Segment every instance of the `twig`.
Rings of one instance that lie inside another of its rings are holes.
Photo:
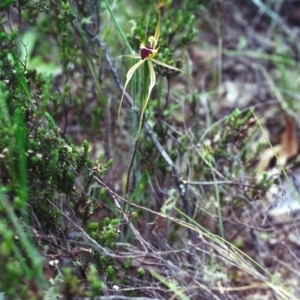
[[[131,222],[128,216],[123,211],[120,205],[116,196],[113,196],[115,203],[118,209],[119,209],[123,216],[125,220],[129,225],[131,229],[135,235],[135,236],[140,242],[144,249],[146,254],[149,252],[147,246],[146,248],[146,243],[149,248],[153,248],[152,245],[147,242],[143,239],[138,231],[139,230],[136,230],[134,226],[133,227]]]

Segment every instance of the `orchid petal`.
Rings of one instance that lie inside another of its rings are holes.
[[[126,90],[127,86],[131,79],[134,73],[144,62],[145,61],[141,60],[135,64],[131,67],[127,73],[126,77],[126,81],[124,87],[118,112],[118,122],[120,119],[120,112],[123,100]]]
[[[151,93],[156,83],[156,76],[153,65],[151,60],[147,60],[149,68],[150,74],[150,82],[148,90],[148,94],[143,105],[142,111],[141,113],[140,124],[138,136],[140,135],[141,130],[143,121],[143,117],[149,100],[151,95]]]
[[[147,96],[148,100],[146,101],[148,101],[151,95],[152,90],[154,87],[156,83],[156,76],[153,65],[151,60],[148,60],[148,64],[150,72],[150,82],[148,90],[148,98]]]
[[[169,69],[175,70],[180,72],[186,75],[193,80],[194,80],[192,76],[191,76],[187,73],[182,70],[167,64],[157,60],[153,58],[151,60],[157,64]]]

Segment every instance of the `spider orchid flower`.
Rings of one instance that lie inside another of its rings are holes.
[[[148,38],[149,46],[147,46],[142,42],[140,46],[140,55],[127,55],[135,59],[141,59],[130,68],[126,75],[126,80],[123,91],[119,108],[118,115],[118,119],[119,121],[120,112],[122,104],[126,89],[133,75],[137,70],[141,66],[145,63],[147,63],[149,68],[150,77],[150,81],[147,94],[145,97],[143,106],[141,116],[143,116],[152,91],[156,83],[156,75],[154,69],[153,63],[155,63],[169,69],[175,70],[183,73],[192,78],[192,77],[183,71],[175,67],[171,66],[156,59],[155,58],[158,53],[159,47],[157,47],[160,35],[160,12],[159,10],[158,21],[156,28],[155,35]]]

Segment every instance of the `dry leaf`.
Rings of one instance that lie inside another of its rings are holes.
[[[284,166],[288,163],[287,162],[298,154],[298,145],[296,131],[296,126],[295,122],[291,117],[286,115],[285,118],[285,124],[286,124],[284,133],[282,135],[280,144],[273,147],[274,148],[269,148],[264,151],[261,156],[256,168],[257,170],[257,174],[260,175],[267,170],[270,164],[271,159],[273,159],[276,154],[280,162],[279,165]]]

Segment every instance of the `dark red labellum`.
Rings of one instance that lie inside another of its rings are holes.
[[[143,46],[141,49],[141,56],[142,60],[143,60],[149,56],[149,55],[153,53],[153,49],[149,47]]]

